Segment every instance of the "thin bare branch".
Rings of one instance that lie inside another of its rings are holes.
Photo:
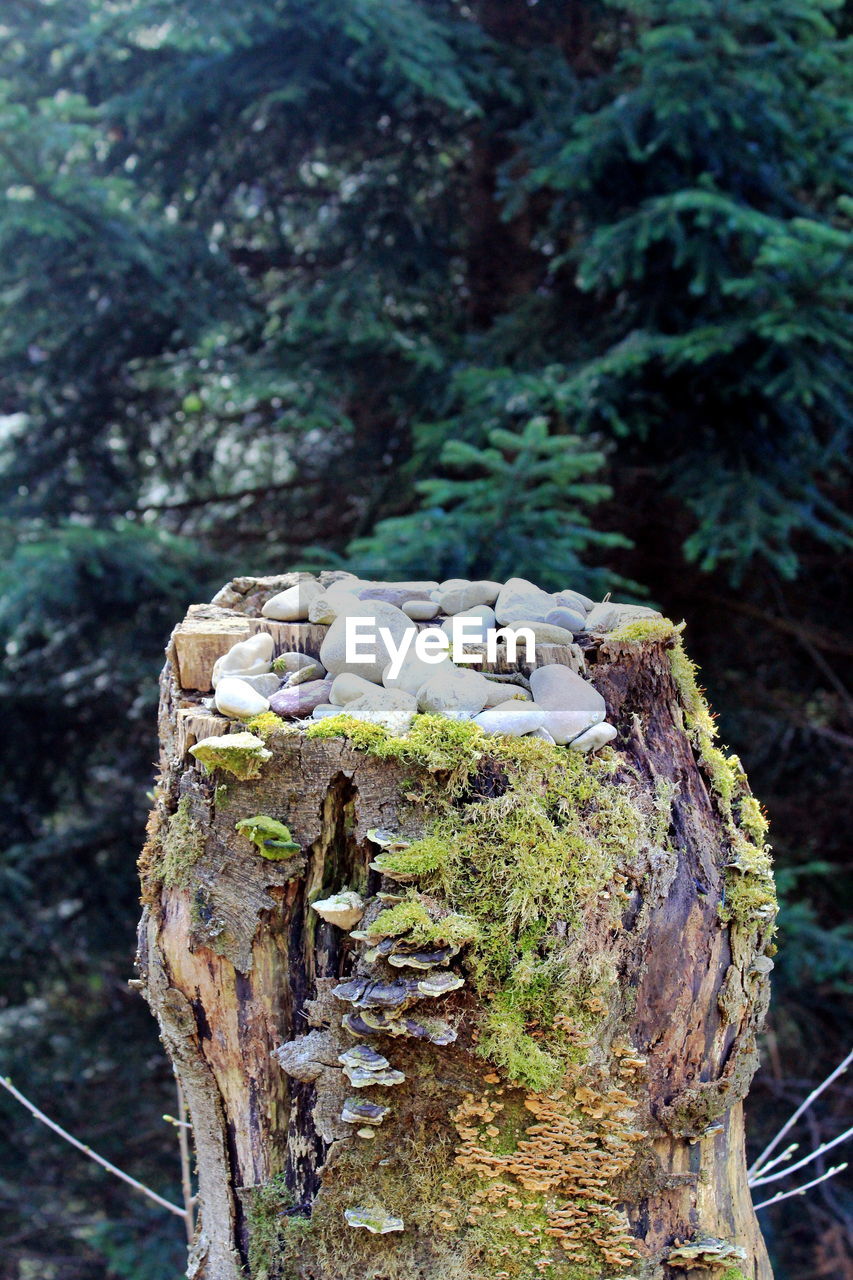
[[[194,1197],[192,1188],[191,1161],[189,1139],[189,1131],[191,1127],[187,1121],[187,1111],[184,1093],[180,1081],[176,1075],[176,1081],[178,1104],[178,1137],[180,1157],[182,1193],[185,1207],[184,1213],[187,1241],[191,1246],[195,1233]]]
[[[769,1166],[765,1165],[757,1177],[750,1181],[750,1186],[760,1186],[787,1176],[791,1173],[804,1167],[836,1146],[853,1138],[853,1126],[836,1137],[820,1145],[796,1163],[787,1168],[779,1170],[769,1176],[764,1176]]]
[[[799,1143],[795,1143],[790,1144],[781,1154],[766,1162],[762,1167],[758,1176],[761,1177],[771,1169],[789,1160],[795,1151],[799,1149]],[[750,1183],[750,1185],[757,1185],[757,1183]]]
[[[846,1162],[840,1165],[831,1168],[816,1178],[794,1189],[778,1193],[770,1199],[753,1206],[756,1211],[794,1196],[803,1194],[809,1189],[845,1170],[848,1166]]]
[[[185,1210],[162,1197],[152,1190],[118,1168],[75,1138],[41,1111],[6,1078],[0,1077],[0,1085],[8,1092],[37,1119],[110,1173],[173,1214],[184,1217]]]
[[[793,1113],[787,1122],[782,1127],[753,1163],[748,1170],[748,1178],[750,1182],[761,1173],[763,1164],[804,1113],[810,1108],[821,1093],[846,1071],[853,1059],[853,1049],[848,1054],[829,1076],[814,1089]]]

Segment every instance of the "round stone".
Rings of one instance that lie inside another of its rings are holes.
[[[489,697],[485,705],[485,709],[510,701],[521,703],[532,701],[532,695],[528,690],[519,685],[509,681],[494,681],[484,672],[485,677],[490,687]]]
[[[447,618],[442,624],[442,630],[453,643],[455,633],[459,633],[460,643],[466,644],[480,645],[485,644],[488,630],[494,628],[496,624],[495,614],[492,608],[486,605],[478,605]],[[462,623],[469,619],[464,629],[464,638]],[[476,621],[477,626],[473,625]]]
[[[417,709],[417,702],[414,696],[403,691],[389,690],[373,685],[370,691],[347,703],[343,709],[345,714],[357,720],[380,725],[396,736],[401,736],[409,731]]]
[[[357,613],[360,602],[357,594],[345,584],[332,586],[312,601],[309,611],[308,620],[314,624],[329,625],[339,616],[348,612]]]
[[[268,699],[253,689],[244,681],[235,677],[227,676],[219,679],[214,700],[216,709],[226,716],[242,719],[248,719],[269,709]]]
[[[215,690],[220,679],[229,675],[245,676],[269,673],[274,650],[273,636],[266,632],[258,632],[232,645],[228,652],[216,660],[213,668],[211,680],[212,686]]]
[[[441,669],[450,663],[449,653],[445,651],[436,653],[436,661],[428,662],[418,656],[413,647],[407,651],[397,676],[392,676],[390,664],[383,670],[382,679],[383,687],[407,692],[416,696],[421,687]]]
[[[583,630],[585,623],[585,614],[576,612],[566,607],[562,606],[554,609],[545,617],[544,622],[564,628],[573,633]]]
[[[335,677],[331,684],[328,699],[331,704],[342,707],[356,699],[376,690],[377,686],[361,677],[350,672],[345,671]]]
[[[527,580],[519,578],[511,578],[502,588],[495,604],[495,611],[498,622],[502,625],[524,619],[544,620],[547,614],[555,608],[556,604],[554,597]]]
[[[311,604],[315,598],[323,593],[323,588],[314,578],[306,577],[297,584],[271,597],[262,608],[262,615],[267,618],[287,622],[308,621]]]
[[[334,706],[327,703],[316,705],[311,713],[311,719],[318,720],[329,717],[343,714],[342,708],[338,706]]]
[[[328,701],[330,682],[326,680],[316,680],[305,682],[294,687],[287,686],[271,697],[269,701],[269,708],[277,714],[286,718],[304,718],[311,715],[315,707]]]
[[[418,707],[424,713],[437,715],[456,720],[470,719],[484,709],[491,692],[489,682],[478,672],[462,669],[448,664],[426,682],[418,691]]]
[[[287,680],[287,686],[291,688],[308,681],[319,679],[323,679],[327,674],[320,661],[314,661],[309,665],[289,673]]]
[[[393,656],[385,639],[379,634],[382,627],[388,632],[394,646],[398,646],[406,632],[416,632],[416,625],[399,608],[381,601],[363,599],[359,604],[358,612],[352,615],[338,616],[329,628],[321,646],[320,659],[328,672],[337,675],[344,671],[349,671],[377,684],[381,683],[383,671],[392,660]],[[354,645],[348,656],[347,633],[353,637],[351,618],[366,620],[358,640],[358,654],[367,655],[367,661],[358,661]]]
[[[242,681],[263,697],[268,698],[278,691],[282,684],[282,679],[278,674],[271,672],[266,674],[256,675],[249,675],[242,673],[234,673],[234,677]]]
[[[527,736],[545,741],[552,745],[557,745],[554,738],[548,730],[543,727],[537,729]]]
[[[508,701],[482,711],[473,718],[473,722],[480,726],[484,732],[491,734],[504,734],[510,736],[523,736],[542,728],[547,717],[547,712],[533,703],[526,703],[515,701]]]
[[[407,599],[401,606],[403,612],[411,619],[417,621],[431,621],[437,616],[440,610],[437,602],[426,599]]]
[[[490,606],[494,604],[502,588],[501,584],[485,580],[481,580],[462,586],[458,586],[441,592],[439,600],[443,612],[449,616],[469,611],[479,605]]]
[[[526,628],[532,632],[536,642],[540,644],[571,645],[574,638],[573,633],[563,627],[535,619],[528,618],[519,620],[506,624],[508,628],[515,630]]]
[[[628,623],[647,618],[662,618],[662,613],[645,606],[604,602],[595,605],[585,619],[585,630],[589,632],[608,633]]]
[[[360,600],[378,600],[401,608],[405,603],[414,599],[421,599],[428,603],[429,597],[428,592],[415,589],[405,585],[375,585],[361,589],[358,593]]]
[[[604,720],[607,708],[604,699],[593,686],[566,666],[558,664],[550,664],[536,669],[531,673],[530,682],[535,704],[540,706],[548,713],[543,726],[550,733],[558,744],[565,744],[592,726]]]
[[[569,749],[581,752],[588,752],[597,750],[616,737],[617,731],[614,726],[606,722],[601,722],[586,730],[569,742]]]
[[[581,593],[571,590],[565,590],[554,593],[555,605],[566,607],[582,615],[586,614],[593,606],[595,602]]]

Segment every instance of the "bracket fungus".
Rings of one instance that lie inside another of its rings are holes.
[[[311,905],[313,910],[325,921],[333,924],[346,931],[351,930],[353,926],[360,921],[364,913],[365,905],[364,901],[357,892],[349,890],[343,890],[328,898],[315,900]]]
[[[381,1125],[385,1117],[390,1112],[390,1107],[367,1100],[352,1098],[347,1098],[342,1109],[341,1118],[345,1123],[359,1125],[369,1125],[376,1126]]]
[[[747,1254],[743,1248],[728,1241],[712,1237],[699,1237],[689,1241],[681,1242],[676,1240],[666,1259],[668,1266],[688,1270],[708,1270],[723,1269],[727,1271],[736,1268],[738,1264],[747,1260]]]
[[[206,738],[190,747],[189,752],[210,772],[219,769],[224,769],[243,781],[260,776],[261,765],[272,758],[272,752],[265,747],[263,740],[247,731]]]
[[[404,1073],[393,1069],[387,1059],[366,1045],[360,1044],[338,1056],[338,1061],[342,1064],[345,1074],[354,1088],[363,1088],[375,1085],[390,1086],[402,1083],[405,1079]]]
[[[414,883],[418,877],[417,872],[403,870],[396,867],[392,858],[393,852],[400,852],[408,846],[396,846],[394,850],[390,850],[386,853],[381,853],[368,864],[370,868],[400,883]]]
[[[376,1029],[368,1025],[364,1019],[363,1015],[359,1013],[346,1013],[342,1019],[342,1024],[343,1028],[353,1035],[358,1037],[375,1033]]]
[[[350,1003],[358,1010],[376,1009],[403,1009],[417,997],[410,982],[404,980],[389,983],[362,978],[357,978],[333,987],[333,993],[337,999]]]
[[[272,861],[286,860],[294,854],[300,852],[300,845],[293,841],[289,828],[279,821],[264,815],[258,815],[237,821],[234,828],[253,843],[262,857]]]
[[[392,851],[405,849],[409,846],[410,842],[392,831],[384,828],[372,828],[367,831],[367,838],[372,842],[379,845],[383,849],[387,849]]]
[[[402,1083],[406,1078],[404,1073],[392,1068],[386,1070],[372,1071],[360,1067],[344,1066],[344,1072],[353,1088],[366,1088],[376,1086],[391,1087]]]
[[[383,1234],[404,1230],[404,1219],[391,1215],[380,1209],[368,1209],[360,1207],[346,1209],[344,1212],[345,1220],[350,1227],[363,1228],[374,1234]]]
[[[407,967],[422,970],[428,970],[441,965],[447,965],[453,953],[450,948],[442,948],[432,952],[420,951],[409,952],[400,950],[392,952],[388,957],[388,962],[391,966],[401,968]]]
[[[465,980],[461,975],[447,972],[429,973],[422,978],[417,979],[414,984],[415,989],[419,995],[433,998],[445,995],[464,986]]]

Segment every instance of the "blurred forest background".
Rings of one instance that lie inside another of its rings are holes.
[[[844,456],[850,422],[851,156],[849,13],[835,0],[240,0],[5,0],[0,18],[0,642],[5,647],[0,832],[0,1069],[78,1136],[171,1199],[180,1198],[172,1079],[147,1008],[129,987],[138,907],[135,871],[155,762],[157,676],[170,626],[231,575],[344,564],[378,576],[509,576],[654,602],[687,627],[727,744],[740,753],[770,814],[783,904],[772,1010],[747,1119],[753,1153],[850,1044],[849,803],[844,770],[853,740],[847,679],[853,647],[842,610],[853,524],[844,507]],[[177,1280],[183,1269],[182,1226],[78,1155],[2,1096],[1,1280]],[[853,1199],[839,1177],[761,1214],[779,1280],[853,1276]],[[809,1145],[841,1132],[853,1089],[841,1079],[798,1136]]]

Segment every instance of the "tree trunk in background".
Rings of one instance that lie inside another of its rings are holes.
[[[260,606],[283,581],[241,579],[219,593],[217,605],[195,608],[173,635],[162,679],[160,722],[162,771],[142,868],[145,907],[138,940],[141,982],[188,1100],[197,1159],[201,1219],[188,1274],[205,1280],[298,1277],[308,1280],[478,1280],[638,1276],[772,1279],[747,1187],[741,1103],[757,1063],[756,1037],[768,1000],[770,910],[719,915],[732,857],[731,798],[687,731],[693,709],[671,661],[672,635],[626,640],[589,636],[580,651],[539,649],[539,661],[580,662],[608,704],[608,719],[618,727],[611,783],[631,804],[646,835],[626,843],[602,888],[584,902],[576,935],[559,919],[552,927],[575,944],[576,972],[605,978],[565,1015],[543,1006],[542,1026],[526,1025],[534,1044],[561,1018],[577,1049],[558,1086],[536,1092],[477,1053],[492,1000],[464,947],[443,970],[465,978],[465,985],[440,997],[422,997],[404,1016],[438,1015],[458,1031],[455,1043],[373,1033],[369,1041],[406,1079],[392,1086],[359,1090],[348,1082],[338,1057],[363,1041],[342,1027],[342,1015],[354,1010],[331,990],[354,974],[411,981],[425,974],[391,967],[348,933],[319,919],[308,904],[346,885],[365,896],[407,892],[370,865],[382,851],[367,833],[376,827],[415,840],[427,830],[435,811],[411,796],[437,796],[455,780],[445,771],[356,748],[347,738],[309,738],[297,730],[270,735],[258,778],[206,774],[187,751],[194,742],[239,728],[202,706],[213,661],[235,641],[260,628],[272,632],[278,649],[317,650],[323,629],[261,620]],[[302,851],[283,862],[264,859],[234,823],[259,813],[285,822]],[[457,804],[506,805],[506,776],[487,749]],[[391,1107],[371,1139],[340,1119],[343,1103],[354,1096]],[[377,1234],[345,1221],[345,1209],[365,1211],[403,1229]],[[595,777],[603,762],[564,751],[577,778]],[[394,899],[369,902],[362,930]],[[440,915],[447,903],[424,896]]]

